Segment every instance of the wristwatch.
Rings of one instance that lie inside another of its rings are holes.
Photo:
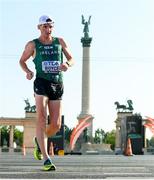
[[[71,66],[69,62],[67,60],[66,63],[69,67]]]

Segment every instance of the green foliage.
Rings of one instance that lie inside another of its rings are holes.
[[[1,146],[4,146],[5,145],[9,147],[9,137],[10,127],[8,126],[2,126],[0,127],[1,131]],[[22,146],[23,140],[23,132],[22,132],[16,128],[14,130],[14,140],[18,146]]]
[[[105,141],[104,142],[108,144],[111,144],[111,149],[114,150],[115,148],[115,139],[116,131],[114,130],[110,131],[112,132],[107,132],[105,136]]]
[[[148,145],[154,147],[154,137],[150,137],[152,138],[148,141]]]
[[[23,131],[22,133],[19,129],[15,128],[14,131],[14,140],[18,146],[22,146],[23,142]]]
[[[72,129],[69,129],[69,127],[65,125],[64,126],[65,136],[65,140],[68,144],[70,142],[70,138],[72,131]]]
[[[1,131],[1,146],[9,146],[9,127],[7,126],[2,126],[0,127]]]
[[[111,144],[111,149],[114,150],[115,146],[115,136],[116,132],[117,131],[113,130],[109,132],[106,132],[102,129],[97,129],[95,132],[95,134],[93,138],[94,143],[99,144],[105,143],[107,144]],[[74,129],[71,129],[67,126],[65,124],[65,141],[66,143],[70,143],[70,137],[73,130]],[[89,138],[88,134],[87,133],[87,129],[85,129],[83,133],[83,137],[85,142],[88,142]]]
[[[94,141],[94,143],[99,144],[103,143],[105,139],[105,131],[101,129],[97,129],[95,132]]]
[[[107,144],[111,144],[111,149],[114,150],[115,146],[115,132],[116,134],[115,130],[113,130],[110,132],[105,132],[105,131],[101,129],[97,129],[95,132],[94,141],[94,143],[99,144],[106,143]]]

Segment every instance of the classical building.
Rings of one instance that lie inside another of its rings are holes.
[[[25,118],[14,118],[4,117],[0,117],[0,126],[10,126],[9,141],[9,146],[10,152],[14,147],[14,143],[13,134],[15,126],[22,126],[23,128],[23,144],[25,147],[27,152],[29,149],[29,151],[34,148],[33,139],[36,133],[36,113],[34,112],[25,112]],[[1,131],[0,133],[0,138],[1,136]]]

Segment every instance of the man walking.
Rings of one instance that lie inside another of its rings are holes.
[[[39,160],[44,159],[44,170],[55,170],[56,168],[48,154],[47,149],[47,137],[54,135],[58,131],[60,130],[61,124],[61,102],[64,88],[63,83],[63,72],[67,71],[69,67],[71,67],[74,63],[72,56],[63,38],[53,37],[52,34],[54,23],[52,19],[48,15],[44,15],[39,18],[38,29],[40,30],[40,34],[39,38],[33,40],[28,42],[25,47],[24,51],[20,59],[20,64],[23,70],[25,71],[27,80],[31,80],[35,74],[27,67],[26,61],[32,56],[36,71],[36,77],[34,81],[34,89],[36,108],[37,115],[36,132],[35,142],[34,157]],[[49,113],[50,119],[50,124],[46,127],[47,113],[47,108]],[[68,61],[64,62],[63,60],[63,53]]]

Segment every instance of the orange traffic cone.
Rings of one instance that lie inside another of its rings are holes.
[[[129,139],[128,137],[127,144],[125,152],[125,155],[128,156],[133,156],[131,142],[130,137]]]
[[[26,153],[26,149],[24,143],[22,149],[22,153],[25,157]]]
[[[50,144],[49,153],[51,156],[54,156],[54,147],[52,141]]]

